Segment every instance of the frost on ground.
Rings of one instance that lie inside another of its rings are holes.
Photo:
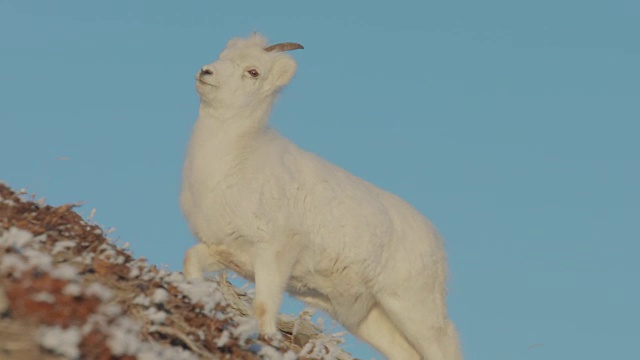
[[[252,296],[232,286],[224,276],[206,281],[186,282],[181,273],[161,270],[141,259],[135,259],[130,252],[108,240],[99,226],[83,220],[73,209],[71,204],[54,207],[38,202],[29,201],[25,191],[16,193],[0,182],[0,359],[144,359],[152,360],[229,359],[323,359],[352,360],[350,356],[339,348],[340,336],[324,335],[305,312],[298,317],[283,316],[278,320],[282,337],[274,340],[259,338],[255,320],[250,316]]]

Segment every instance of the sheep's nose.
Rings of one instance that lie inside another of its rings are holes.
[[[200,71],[200,75],[202,76],[203,75],[211,75],[214,73],[209,69],[202,68]]]

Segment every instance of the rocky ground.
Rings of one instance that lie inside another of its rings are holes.
[[[297,318],[282,316],[279,321],[282,337],[273,341],[258,337],[255,320],[251,317],[251,296],[228,283],[225,276],[200,282],[186,282],[181,273],[159,269],[142,258],[134,258],[126,248],[106,238],[102,228],[77,214],[72,203],[53,208],[23,192],[16,192],[0,182],[0,359],[164,359],[168,360],[197,359],[329,359],[348,360],[352,358],[337,346],[341,339],[323,334],[317,326],[311,323],[309,313],[303,313]]]

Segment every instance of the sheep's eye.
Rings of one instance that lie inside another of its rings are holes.
[[[251,69],[246,72],[252,77],[255,78],[259,77],[260,74],[259,73],[256,69]]]

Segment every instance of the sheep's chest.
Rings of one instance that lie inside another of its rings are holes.
[[[246,233],[247,225],[242,226],[243,222],[248,224],[247,203],[251,199],[239,186],[238,181],[225,170],[212,166],[211,162],[203,164],[196,160],[186,163],[181,196],[181,206],[186,218],[193,233],[200,241],[210,243],[223,244],[229,241],[237,241],[252,236]]]
[[[225,181],[221,181],[217,184],[208,186],[204,184],[184,182],[182,198],[182,207],[191,229],[199,241],[208,243],[225,244],[232,241],[237,245],[244,240],[252,237],[250,224],[251,220],[246,208],[239,205],[247,203],[246,197],[237,186],[228,186]]]

